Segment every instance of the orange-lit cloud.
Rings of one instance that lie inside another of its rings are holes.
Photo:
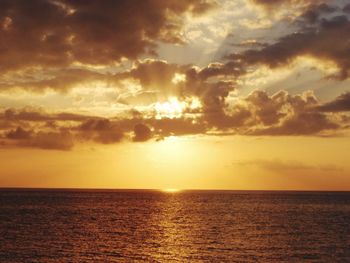
[[[156,112],[145,115],[141,113],[132,115],[125,113],[124,117],[106,118],[64,113],[49,114],[42,111],[30,111],[26,109],[19,110],[7,109],[2,112],[1,116],[2,142],[9,145],[67,150],[72,148],[75,143],[81,143],[92,142],[104,144],[118,143],[124,140],[140,142],[152,139],[158,140],[164,137],[173,135],[177,136],[195,134],[213,134],[272,135],[323,135],[332,136],[349,127],[348,103],[347,94],[343,94],[334,100],[321,104],[311,91],[298,95],[291,95],[284,91],[270,95],[263,91],[256,90],[244,98],[237,99],[232,102],[226,100],[228,96],[222,95],[222,102],[218,101],[212,105],[204,100],[202,102],[206,107],[197,108],[196,113],[188,115],[184,112],[180,116],[173,118],[167,115],[159,117]]]
[[[245,166],[249,167],[250,166],[257,166],[264,169],[275,172],[282,173],[288,172],[313,171],[317,170],[326,171],[331,171],[338,172],[342,170],[342,168],[331,164],[325,165],[312,165],[301,162],[300,161],[286,160],[283,161],[278,159],[272,160],[256,159],[256,160],[236,162],[235,161],[234,165]]]

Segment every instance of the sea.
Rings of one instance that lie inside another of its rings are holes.
[[[165,192],[153,190],[66,190],[2,189],[0,193],[0,262],[46,262],[214,262],[350,262],[350,192],[306,192],[284,191],[195,191]]]

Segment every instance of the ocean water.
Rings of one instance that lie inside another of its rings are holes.
[[[157,191],[109,191],[105,192],[89,191],[4,191],[0,191],[0,262],[175,262],[350,262],[350,193],[312,192],[253,192],[217,191],[187,191],[175,193],[165,193]]]

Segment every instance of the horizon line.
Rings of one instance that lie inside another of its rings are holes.
[[[83,191],[106,192],[127,191],[154,191],[165,192],[168,188],[100,188],[86,187],[88,188],[82,187],[0,187],[0,192],[3,191],[58,191],[56,192],[63,191]],[[185,188],[183,189],[179,188],[175,188],[178,192],[202,191],[213,192],[217,191],[228,192],[350,192],[350,190],[335,190],[325,189],[315,190],[309,189],[311,190],[289,189],[260,189],[262,190],[256,189],[225,189],[211,188],[213,189],[207,188]]]

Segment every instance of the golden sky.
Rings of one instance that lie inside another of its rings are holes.
[[[121,0],[117,1],[39,0],[2,0],[0,7],[0,187],[152,188],[205,189],[247,189],[350,190],[350,113],[350,5],[347,0],[187,0]]]

